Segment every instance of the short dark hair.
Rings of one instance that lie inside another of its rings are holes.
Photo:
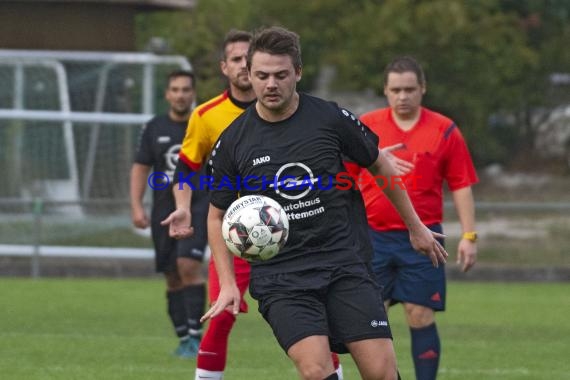
[[[172,80],[177,78],[180,77],[186,77],[190,78],[192,88],[195,88],[195,81],[196,81],[194,73],[188,70],[176,70],[169,73],[167,79],[167,89],[170,84]]]
[[[411,72],[415,73],[418,80],[418,82],[421,86],[425,86],[425,75],[423,70],[421,66],[416,59],[410,56],[400,56],[391,61],[386,67],[384,71],[384,85],[386,85],[388,81],[388,77],[389,73],[398,73]]]
[[[287,55],[291,57],[293,65],[297,70],[302,68],[300,39],[299,35],[282,27],[273,26],[255,32],[253,39],[249,47],[247,58],[247,64],[248,70],[250,70],[252,57],[255,52],[261,52],[268,53],[272,55]]]
[[[252,39],[252,35],[250,32],[236,29],[231,29],[226,35],[223,41],[221,52],[221,60],[224,61],[227,59],[226,54],[226,49],[228,45],[233,43],[240,42],[245,42],[250,43]]]

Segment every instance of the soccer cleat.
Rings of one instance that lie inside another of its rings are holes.
[[[191,353],[192,352],[193,357],[196,357],[198,354],[200,343],[201,340],[200,337],[197,337],[191,336],[188,342],[188,349]]]
[[[194,337],[189,337],[191,338],[181,341],[179,346],[177,348],[174,353],[175,356],[186,359],[191,358],[196,358],[198,352],[200,341],[198,338]]]
[[[173,353],[174,356],[182,356],[185,350],[186,345],[189,339],[183,339],[185,340],[180,340],[180,342],[178,346],[174,352]]]

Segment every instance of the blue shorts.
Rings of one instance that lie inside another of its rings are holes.
[[[438,268],[434,267],[430,259],[414,250],[410,243],[408,231],[377,231],[369,229],[374,251],[372,266],[376,280],[382,289],[382,296],[384,300],[390,300],[391,304],[402,302],[416,304],[428,307],[436,311],[445,311],[446,289],[445,266],[441,263]],[[430,226],[433,231],[442,232],[441,224]]]

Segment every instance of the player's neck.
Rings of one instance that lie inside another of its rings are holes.
[[[392,110],[392,117],[398,128],[404,131],[409,131],[415,126],[419,119],[421,114],[421,109],[418,107],[417,111],[412,114],[406,115],[399,115]]]
[[[255,94],[252,88],[246,91],[240,89],[234,86],[230,86],[230,93],[232,98],[240,102],[245,103],[253,102],[256,98]]]
[[[259,101],[256,102],[255,107],[258,114],[263,120],[270,122],[278,122],[286,119],[290,117],[297,109],[299,105],[299,93],[295,92],[288,103],[283,108],[276,110],[267,108]]]
[[[171,109],[168,114],[170,119],[175,122],[183,122],[188,120],[190,115],[190,111],[186,113],[182,114],[177,113],[175,112]]]

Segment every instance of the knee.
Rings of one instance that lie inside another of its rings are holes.
[[[378,378],[385,380],[398,380],[398,371],[396,366],[394,362],[393,366],[384,367],[382,371],[380,373],[380,377]]]
[[[199,261],[191,259],[177,259],[177,266],[178,274],[184,286],[200,284],[204,282],[202,271],[202,265]]]
[[[410,304],[406,304],[405,307],[406,314],[409,326],[415,328],[419,328],[427,326],[435,322],[435,314],[433,309],[423,306]]]
[[[177,272],[173,271],[174,272],[166,272],[165,274],[166,284],[168,291],[175,291],[180,289],[183,287],[181,278],[180,277]]]
[[[328,367],[315,362],[308,362],[306,363],[301,363],[297,365],[297,369],[302,379],[307,380],[322,380],[327,378],[332,373]]]
[[[368,374],[371,375],[363,378],[389,380],[398,380],[397,371],[397,363],[395,353],[393,353],[374,358],[375,366],[373,370]]]

